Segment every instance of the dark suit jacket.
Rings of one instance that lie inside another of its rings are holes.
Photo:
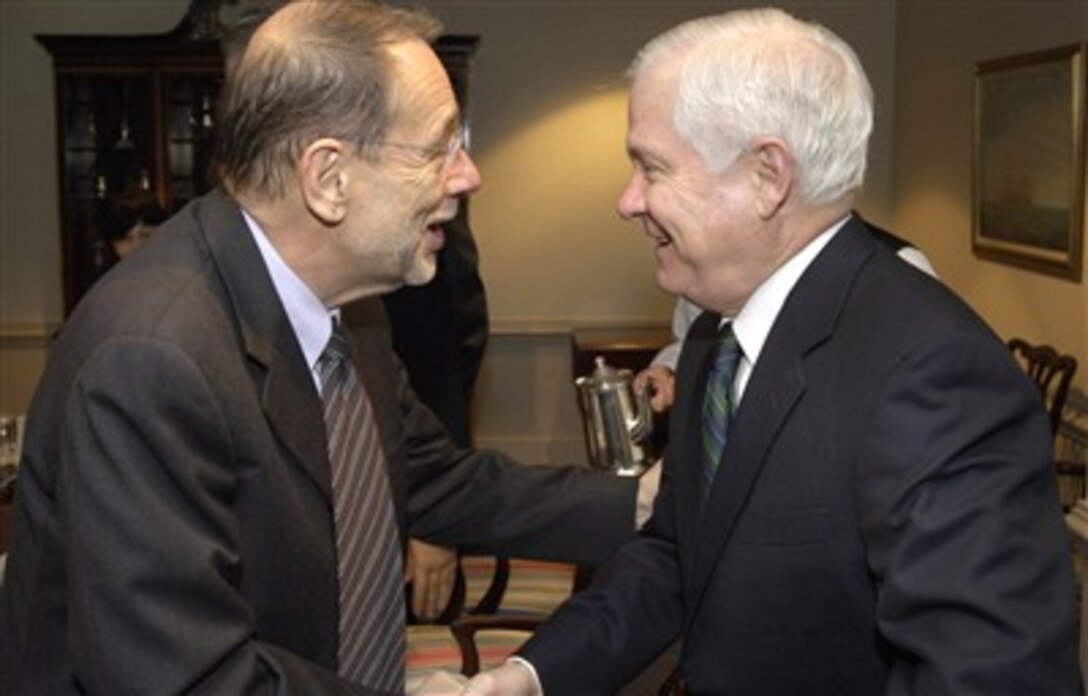
[[[773,326],[731,424],[724,460],[705,507],[700,504],[699,435],[703,395],[719,317],[706,313],[695,323],[681,357],[663,487],[648,529],[621,551],[602,585],[579,596],[528,643],[523,653],[539,670],[547,694],[607,694],[678,634],[684,640],[680,668],[696,694],[1069,694],[1079,692],[1073,578],[1050,459],[1050,436],[1038,392],[983,322],[938,282],[897,259],[853,219],[843,228],[799,279]]]
[[[0,685],[4,694],[129,693],[359,693],[335,675],[338,601],[329,469],[319,397],[291,328],[237,206],[219,192],[195,201],[162,227],[151,241],[102,280],[75,311],[55,344],[30,413],[7,575],[0,599]],[[581,470],[520,466],[499,454],[458,449],[412,393],[391,350],[379,301],[360,313],[355,342],[358,368],[374,404],[401,528],[430,541],[503,553],[594,561],[632,535],[635,484]]]

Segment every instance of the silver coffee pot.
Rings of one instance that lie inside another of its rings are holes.
[[[649,465],[648,439],[652,432],[653,420],[648,389],[637,392],[633,387],[633,376],[630,370],[614,368],[606,364],[602,356],[595,359],[596,366],[592,374],[578,378],[574,381],[578,391],[591,467],[612,471],[621,476],[635,476],[641,474]]]

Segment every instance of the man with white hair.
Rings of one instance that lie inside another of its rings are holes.
[[[622,217],[639,221],[653,243],[659,286],[708,310],[694,324],[680,356],[662,488],[648,527],[622,550],[597,585],[573,598],[506,664],[469,682],[468,694],[610,694],[678,637],[682,644],[678,670],[689,692],[701,694],[1078,694],[1073,574],[1050,465],[1050,434],[1037,391],[985,323],[944,286],[895,257],[850,210],[863,180],[872,116],[872,92],[855,53],[830,31],[772,9],[738,11],[685,23],[652,41],[633,61],[627,145],[634,172],[618,203]]]

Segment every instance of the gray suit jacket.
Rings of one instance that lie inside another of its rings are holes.
[[[804,272],[774,323],[733,419],[721,468],[705,505],[700,504],[700,410],[719,317],[705,313],[695,324],[680,359],[663,483],[653,517],[641,537],[621,550],[603,585],[576,598],[530,641],[523,653],[538,668],[548,694],[607,694],[677,635],[683,639],[681,670],[695,694],[1070,694],[1079,692],[1073,577],[1050,458],[1050,435],[1038,392],[989,329],[941,284],[899,260],[853,218]]]
[[[148,244],[101,281],[75,311],[56,342],[31,409],[6,580],[0,599],[0,694],[129,693],[360,693],[335,675],[338,601],[330,481],[320,401],[302,354],[238,207],[218,191],[194,202],[165,224]],[[361,311],[355,339],[358,369],[374,404],[402,530],[432,541],[508,554],[596,562],[633,533],[634,483],[581,470],[522,466],[496,453],[459,450],[411,392],[390,347],[380,301]]]

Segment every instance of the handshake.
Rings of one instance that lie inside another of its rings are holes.
[[[502,665],[494,669],[482,672],[470,680],[464,676],[443,671],[436,672],[430,675],[414,688],[410,684],[407,692],[409,696],[542,696],[542,692],[532,671],[525,663],[514,660],[508,660]]]

